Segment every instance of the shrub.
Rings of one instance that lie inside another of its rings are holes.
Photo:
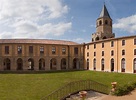
[[[125,95],[129,93],[136,88],[136,82],[132,82],[134,83],[130,83],[123,85],[125,86],[119,86],[113,94],[117,96],[120,96]]]

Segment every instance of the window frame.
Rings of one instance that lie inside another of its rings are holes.
[[[114,47],[114,41],[111,41],[111,47]]]
[[[111,56],[114,56],[114,50],[111,51]]]
[[[134,55],[136,55],[136,49],[134,49]]]
[[[94,56],[96,56],[96,52],[94,52]]]
[[[74,54],[77,55],[78,55],[78,47],[74,47]]]
[[[44,54],[44,46],[40,46],[40,54]]]
[[[125,54],[125,50],[123,48],[122,52],[122,56],[126,55]]]
[[[122,46],[125,46],[125,40],[122,40]]]
[[[9,46],[5,46],[5,54],[9,54]]]
[[[17,49],[18,54],[22,54],[22,46],[18,46]]]
[[[94,49],[96,49],[96,44],[94,44]]]
[[[104,48],[104,41],[102,44],[102,48]]]
[[[102,56],[104,56],[104,51],[102,51]]]
[[[56,47],[54,46],[52,46],[52,54],[56,54]]]
[[[89,57],[89,52],[87,52],[87,57]]]
[[[136,37],[134,40],[134,45],[136,45]]]
[[[62,47],[62,53],[63,55],[66,54],[66,48],[64,47]]]
[[[33,46],[29,46],[29,54],[33,54]]]

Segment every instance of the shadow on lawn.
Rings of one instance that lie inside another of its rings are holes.
[[[84,70],[58,70],[44,71],[39,71],[31,70],[25,71],[21,70],[23,71],[0,71],[0,74],[39,74],[52,73],[61,73],[66,72],[66,73],[70,72],[81,71],[86,71]]]

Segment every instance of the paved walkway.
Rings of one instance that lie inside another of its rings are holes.
[[[136,100],[136,89],[129,94],[124,96],[112,96],[112,95],[105,95],[105,94],[101,94],[102,93],[94,92],[94,91],[88,91],[88,93],[87,93],[87,99],[86,100]],[[70,99],[70,100],[75,100],[75,99]],[[78,94],[74,95],[75,96]],[[78,100],[77,98],[76,100]],[[79,100],[80,100],[80,99]]]
[[[115,96],[107,95],[103,96],[103,98],[97,100],[136,100],[136,88],[135,90],[130,93],[130,94],[123,96]],[[90,98],[90,100],[91,100],[91,99]]]

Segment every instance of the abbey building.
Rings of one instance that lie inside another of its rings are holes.
[[[100,14],[100,15],[96,21],[96,32],[92,34],[92,38],[90,43],[80,44],[70,41],[55,40],[39,39],[0,39],[0,71],[21,71],[34,70],[38,71],[41,70],[45,71],[54,70],[67,70],[80,69],[84,69],[98,71],[115,72],[132,73],[136,73],[136,36],[130,36],[115,38],[115,34],[112,31],[112,19],[105,5],[104,5]]]
[[[86,68],[90,70],[102,71],[115,72],[135,73],[136,73],[136,36],[130,36],[115,38],[115,34],[112,31],[112,20],[105,5],[104,5],[101,12],[99,17],[96,21],[96,33],[92,34],[92,42],[85,44],[85,61],[84,63]]]

